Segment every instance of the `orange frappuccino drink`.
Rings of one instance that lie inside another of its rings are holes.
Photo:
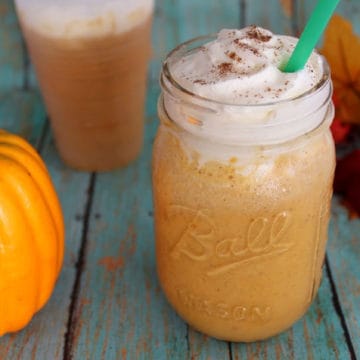
[[[57,147],[63,160],[72,167],[84,170],[109,170],[125,165],[136,158],[142,148],[147,67],[151,54],[151,31],[153,0],[135,0],[130,2],[125,0],[75,0],[57,1],[43,0],[16,0],[17,8],[21,24],[40,85],[55,136]]]
[[[160,125],[154,147],[153,162],[153,184],[158,277],[169,301],[182,318],[198,330],[216,338],[234,341],[253,341],[269,337],[287,329],[305,313],[317,292],[320,283],[326,243],[335,159],[333,142],[329,127],[333,117],[333,108],[331,102],[331,82],[327,65],[323,58],[314,53],[303,71],[295,74],[283,74],[276,67],[292,49],[297,39],[275,35],[261,28],[249,27],[242,30],[223,30],[214,38],[196,39],[174,50],[165,61],[161,77],[163,91],[159,101]]]

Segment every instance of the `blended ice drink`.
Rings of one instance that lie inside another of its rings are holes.
[[[153,161],[153,179],[157,264],[159,278],[166,296],[179,315],[195,328],[213,337],[234,341],[254,341],[272,336],[288,328],[305,313],[317,292],[321,278],[327,235],[335,160],[334,145],[329,127],[333,117],[333,106],[331,102],[332,87],[327,62],[315,51],[303,70],[295,73],[282,73],[279,68],[292,52],[297,39],[273,34],[262,28],[252,26],[239,30],[223,30],[215,37],[198,38],[181,45],[172,52],[164,62],[161,78],[162,92],[159,102],[160,125],[154,146]]]
[[[64,161],[72,167],[85,170],[108,170],[125,165],[136,158],[141,149],[143,137],[144,107],[146,84],[147,65],[151,55],[151,29],[153,6],[153,0],[16,0],[17,10],[22,28],[37,75],[53,129],[58,150]]]

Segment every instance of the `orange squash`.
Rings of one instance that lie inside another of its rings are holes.
[[[58,198],[44,163],[33,147],[22,138],[4,131],[0,130],[0,336],[6,333],[20,330],[29,323],[34,314],[44,306],[51,294],[62,265],[64,250],[64,227],[62,213]]]

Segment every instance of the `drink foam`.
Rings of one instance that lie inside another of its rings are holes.
[[[333,107],[331,103],[332,88],[327,64],[323,57],[314,51],[304,69],[295,73],[284,73],[279,70],[280,65],[287,59],[295,47],[297,38],[273,34],[269,31],[255,26],[251,26],[240,30],[221,30],[216,39],[193,49],[191,43],[180,46],[172,52],[165,62],[161,80],[163,91],[162,103],[166,115],[187,132],[181,135],[183,144],[199,154],[201,163],[213,160],[228,161],[236,151],[255,151],[254,147],[285,143],[314,130],[324,121],[329,124],[333,116]]]
[[[23,23],[28,27],[47,36],[66,38],[84,38],[96,36],[102,36],[118,34],[129,30],[143,21],[152,13],[154,1],[152,0],[62,0],[16,0],[16,5],[18,13]]]
[[[321,57],[314,52],[303,70],[293,73],[285,73],[278,69],[290,55],[296,45],[297,39],[293,37],[276,35],[265,29],[254,26],[250,26],[240,30],[221,30],[216,39],[202,46],[196,51],[192,52],[173,64],[171,71],[173,78],[184,88],[196,94],[205,98],[230,104],[259,104],[293,98],[312,88],[323,77]]]

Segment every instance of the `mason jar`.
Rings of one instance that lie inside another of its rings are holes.
[[[332,86],[327,62],[322,58],[323,76],[314,87],[295,98],[265,104],[247,105],[234,105],[207,99],[182,88],[172,75],[172,64],[213,38],[205,37],[195,39],[181,45],[168,55],[161,72],[161,93],[158,105],[160,123],[153,150],[153,186],[157,266],[158,276],[163,290],[168,300],[179,315],[194,328],[213,337],[230,341],[254,341],[272,336],[283,331],[304,315],[317,292],[320,282],[326,246],[335,161],[334,143],[329,129],[334,113],[331,100]]]

